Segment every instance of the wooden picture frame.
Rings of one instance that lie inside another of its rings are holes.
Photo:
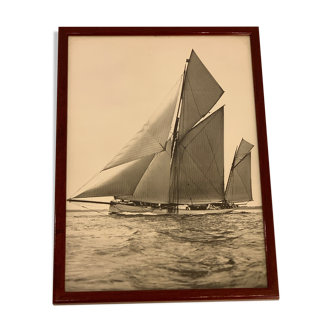
[[[276,256],[273,220],[269,165],[264,103],[261,59],[258,27],[141,27],[137,28],[127,27],[60,27],[59,31],[58,56],[58,84],[57,107],[56,156],[55,203],[54,268],[53,293],[53,304],[82,304],[105,303],[151,302],[202,301],[240,300],[279,299]],[[65,292],[66,233],[66,209],[67,153],[68,77],[68,40],[70,36],[221,36],[248,36],[250,40],[255,108],[256,114],[257,137],[259,148],[259,163],[261,187],[265,244],[266,269],[267,287],[257,288],[188,289],[135,290],[117,291],[85,291]]]

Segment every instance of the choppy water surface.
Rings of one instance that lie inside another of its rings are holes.
[[[261,208],[251,210],[237,210],[229,214],[197,216],[139,216],[135,215],[121,216],[109,216],[87,211],[77,212],[67,211],[66,258],[66,291],[136,290],[171,289],[267,287],[262,214]]]

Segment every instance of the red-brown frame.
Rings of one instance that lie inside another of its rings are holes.
[[[53,304],[106,303],[145,302],[186,301],[239,300],[270,299],[279,299],[276,257],[272,205],[266,126],[260,48],[258,27],[107,27],[59,27],[58,44],[58,78],[56,148],[55,204],[54,268],[53,293]],[[143,36],[147,35],[160,36],[223,35],[250,36],[255,101],[257,130],[259,149],[259,160],[261,184],[265,241],[266,263],[268,287],[262,288],[199,289],[185,290],[158,290],[124,291],[67,292],[65,292],[65,253],[66,231],[66,179],[67,133],[67,96],[68,58],[68,36]]]

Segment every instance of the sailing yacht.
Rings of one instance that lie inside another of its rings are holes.
[[[186,60],[185,68],[181,79],[168,98],[146,123],[143,127],[115,156],[100,172],[106,172],[111,169],[118,170],[96,184],[68,199],[69,202],[76,202],[109,204],[109,214],[120,213],[187,214],[216,214],[232,212],[237,204],[253,200],[251,184],[251,151],[254,146],[243,138],[235,152],[226,188],[224,181],[224,105],[212,113],[211,110],[223,95],[223,90],[198,57],[193,49],[190,58]],[[113,197],[110,202],[97,202],[88,198]]]

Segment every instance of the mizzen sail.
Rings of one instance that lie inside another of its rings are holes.
[[[245,202],[253,200],[252,194],[251,177],[251,150],[253,147],[253,145],[243,139],[242,140],[235,154],[226,190],[226,197],[227,201],[234,202]]]

